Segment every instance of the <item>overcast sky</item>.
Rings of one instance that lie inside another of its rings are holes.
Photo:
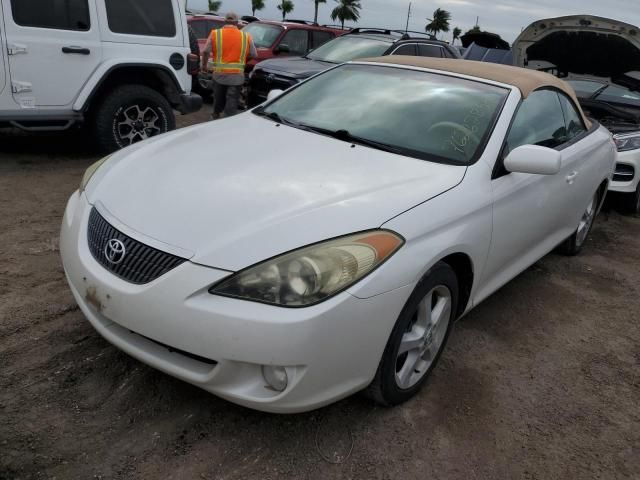
[[[459,26],[464,32],[474,25],[478,15],[481,28],[501,35],[505,40],[512,42],[524,27],[539,19],[572,14],[589,14],[613,18],[640,26],[640,0],[497,0],[490,2],[483,0],[413,0],[410,29],[423,31],[428,18],[437,7],[451,11],[452,17],[451,27]],[[360,26],[399,28],[405,28],[409,0],[361,0],[362,5]],[[295,8],[289,18],[313,20],[314,0],[294,0]],[[221,11],[233,10],[240,15],[251,14],[251,0],[223,0]],[[278,0],[265,0],[266,8],[256,15],[265,19],[281,19],[281,15],[277,8]],[[329,17],[336,0],[327,0],[327,4],[320,4],[319,23],[333,23]],[[189,7],[206,9],[207,0],[188,0]],[[451,39],[451,34],[444,34],[447,40]]]

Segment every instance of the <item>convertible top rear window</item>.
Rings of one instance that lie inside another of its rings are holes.
[[[306,82],[288,92],[258,112],[291,125],[309,129],[350,141],[404,155],[436,162],[465,165],[475,162],[482,152],[509,90],[479,82],[436,73],[385,66],[348,64],[333,69]]]

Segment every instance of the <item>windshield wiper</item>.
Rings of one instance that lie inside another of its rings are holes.
[[[345,129],[333,130],[301,124],[297,127],[310,131],[311,131],[354,144],[366,146],[387,152],[402,155],[406,155],[406,151],[401,148],[392,146],[387,144],[352,135],[349,131]]]
[[[265,114],[264,108],[260,108],[253,111],[254,114],[271,119],[278,123],[294,127],[300,127],[300,125],[285,118],[281,117],[278,113],[274,111]]]

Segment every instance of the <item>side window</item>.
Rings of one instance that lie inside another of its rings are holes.
[[[83,31],[88,31],[90,28],[90,16],[88,0],[11,0],[11,7],[15,23],[22,26],[66,30]]]
[[[563,93],[558,94],[565,118],[566,130],[566,141],[569,141],[587,131],[584,124],[581,116],[570,99]]]
[[[430,57],[434,57],[439,58],[443,56],[443,51],[442,47],[434,45],[424,44],[420,44],[419,47],[420,56]]]
[[[564,117],[558,94],[552,90],[540,90],[532,93],[522,102],[517,112],[507,138],[506,148],[504,153],[505,157],[513,149],[523,145],[536,145],[555,148],[566,142],[566,130]]]
[[[196,38],[201,39],[207,38],[209,34],[209,31],[207,27],[207,21],[201,20],[196,20],[189,23],[193,30],[196,36]]]
[[[208,23],[208,32],[207,36],[212,32],[210,31],[215,30],[220,28],[224,26],[223,22],[212,20],[210,20],[206,23]]]
[[[297,30],[291,30],[287,32],[280,43],[288,46],[292,55],[305,55],[308,50],[308,30],[295,29]]]
[[[115,33],[137,35],[167,37],[175,37],[176,31],[172,0],[105,0],[109,30]]]
[[[416,53],[415,44],[406,44],[401,46],[393,52],[393,55],[405,55],[416,56]]]
[[[333,34],[329,32],[321,31],[311,31],[312,39],[312,46],[311,48],[315,49],[327,42],[335,38]]]

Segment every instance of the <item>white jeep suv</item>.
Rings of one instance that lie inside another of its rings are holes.
[[[63,130],[83,123],[92,128],[99,147],[105,151],[113,151],[149,137],[171,130],[175,127],[174,109],[184,114],[196,111],[202,106],[202,98],[191,93],[192,73],[198,69],[198,57],[191,54],[185,10],[181,0],[0,0],[0,126],[12,126],[27,130]]]

